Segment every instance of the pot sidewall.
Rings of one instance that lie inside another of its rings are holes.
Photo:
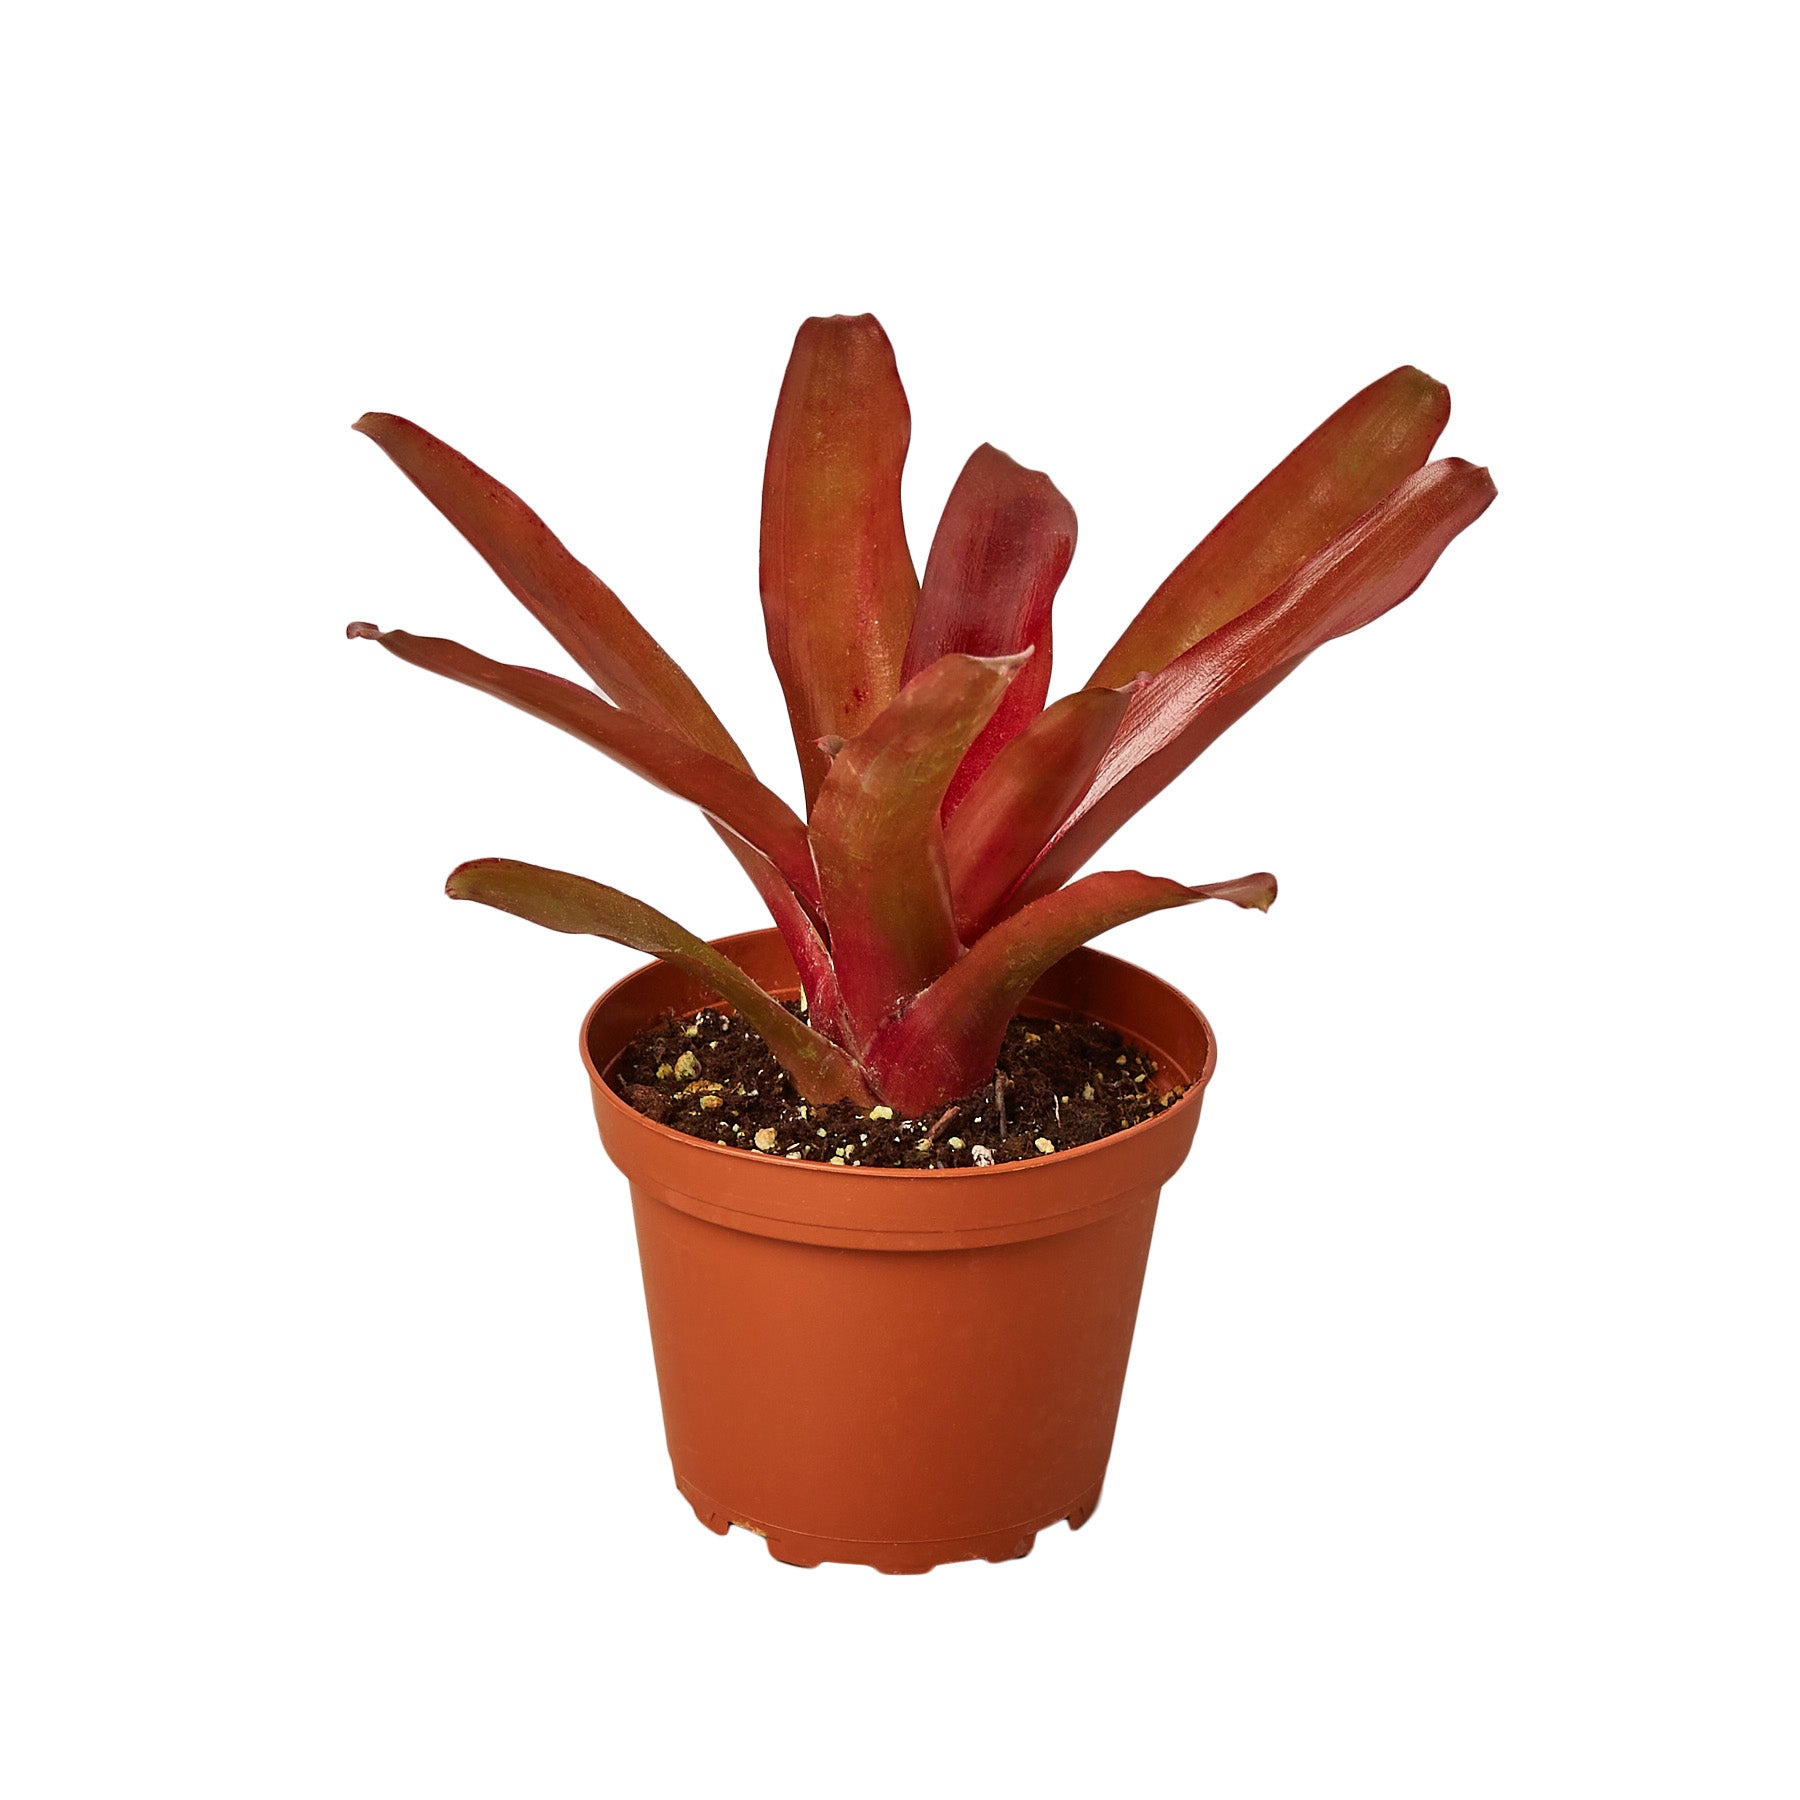
[[[605,1080],[617,1052],[655,1018],[714,1002],[698,983],[660,963],[634,973],[601,997],[583,1025],[582,1046],[602,1141],[629,1181],[667,1441],[678,1484],[709,1525],[750,1524],[792,1561],[849,1560],[906,1568],[962,1555],[1018,1555],[1041,1524],[1091,1511],[1107,1466],[1160,1190],[1187,1154],[1216,1052],[1205,1018],[1177,991],[1130,964],[1084,949],[1050,972],[1027,1004],[1097,1017],[1144,1046],[1187,1093],[1148,1122],[1074,1151],[983,1170],[908,1171],[826,1167],[714,1146],[657,1125],[626,1105]],[[719,947],[773,991],[795,988],[792,965],[774,931],[721,940]]]

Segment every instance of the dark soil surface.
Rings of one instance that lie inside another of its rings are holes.
[[[952,1169],[1024,1160],[1096,1141],[1145,1120],[1180,1097],[1185,1088],[1153,1093],[1156,1064],[1108,1027],[1087,1021],[1016,1017],[1008,1027],[994,1082],[927,1119],[912,1120],[842,1102],[824,1107],[803,1104],[761,1037],[732,1015],[706,1009],[687,1018],[670,1017],[644,1033],[622,1053],[612,1075],[613,1086],[632,1107],[651,1119],[696,1138],[793,1160],[893,1168]]]

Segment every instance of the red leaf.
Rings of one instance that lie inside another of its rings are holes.
[[[905,646],[919,592],[901,515],[901,475],[910,436],[910,416],[888,339],[874,317],[809,318],[798,333],[778,401],[765,470],[761,550],[761,588],[770,655],[786,697],[810,810],[828,767],[817,740],[858,735],[897,693]]]
[[[827,926],[853,1047],[859,1047],[895,1007],[920,992],[960,954],[950,895],[940,811],[948,781],[1026,658],[944,657],[914,678],[863,733],[846,743],[831,762],[812,811],[810,832]]]
[[[908,1117],[919,1117],[986,1082],[993,1069],[1007,1024],[1041,975],[1071,950],[1111,928],[1151,912],[1216,897],[1265,911],[1277,893],[1274,877],[1263,873],[1228,882],[1192,887],[1130,870],[1091,875],[1026,907],[989,931],[901,1017],[884,1027],[870,1046],[864,1062],[882,1099]]]
[[[1415,473],[1267,599],[1202,640],[1140,686],[1127,707],[1124,720],[1084,799],[1012,898],[1014,906],[1059,887],[1131,816],[1179,775],[1208,745],[1320,644],[1371,621],[1415,591],[1449,542],[1486,509],[1496,493],[1487,471],[1457,459],[1442,459]]]
[[[695,747],[689,740],[608,703],[590,690],[547,672],[495,662],[453,641],[389,631],[359,621],[348,626],[347,636],[373,639],[407,662],[494,696],[577,737],[658,786],[696,804],[765,855],[793,889],[816,907],[818,889],[805,827],[784,802],[743,769]]]
[[[841,997],[833,964],[812,917],[791,886],[766,857],[715,818],[710,822],[758,891],[796,966],[812,1024],[837,1042],[846,1038]]]
[[[745,757],[690,680],[603,581],[574,558],[537,515],[507,488],[424,429],[396,415],[369,413],[354,428],[374,440],[476,550],[507,586],[607,696],[627,711],[654,721],[721,759],[747,770]]]
[[[445,890],[452,898],[472,900],[560,932],[599,936],[677,965],[705,983],[763,1037],[806,1101],[824,1105],[846,1097],[865,1107],[873,1102],[864,1077],[842,1050],[793,1016],[723,954],[641,901],[585,878],[508,859],[488,858],[462,864],[449,877]]]
[[[983,445],[969,458],[951,492],[929,554],[901,675],[905,682],[947,653],[1000,656],[1030,649],[1033,653],[953,778],[943,809],[946,822],[996,755],[1041,711],[1051,675],[1051,604],[1076,548],[1076,522],[1073,509],[1045,475],[1023,467],[990,445]]]
[[[1340,408],[1237,505],[1166,579],[1094,672],[1087,686],[1119,686],[1140,673],[1160,671],[1178,655],[1270,594],[1426,461],[1450,414],[1448,389],[1413,367],[1401,367],[1372,384]]]
[[[990,763],[945,827],[946,854],[958,932],[964,943],[973,943],[1082,797],[1118,731],[1133,689],[1087,689],[1064,697],[1032,720]]]

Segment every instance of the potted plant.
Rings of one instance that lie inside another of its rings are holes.
[[[456,868],[447,891],[560,931],[605,937],[660,959],[612,988],[586,1015],[580,1042],[603,1144],[630,1183],[669,1448],[679,1489],[714,1530],[747,1525],[785,1562],[850,1561],[902,1572],[960,1558],[1022,1556],[1045,1524],[1086,1520],[1104,1478],[1158,1194],[1188,1151],[1216,1047],[1199,1010],[1146,972],[1081,946],[1118,923],[1211,897],[1266,910],[1276,891],[1268,874],[1196,885],[1130,871],[1076,875],[1111,834],[1321,643],[1363,626],[1405,598],[1495,493],[1485,469],[1429,455],[1450,410],[1447,390],[1414,368],[1395,369],[1342,406],[1247,496],[1166,579],[1082,687],[1049,705],[1052,600],[1075,548],[1075,515],[1049,480],[984,444],[952,489],[920,580],[905,540],[899,495],[910,417],[886,333],[868,316],[809,319],[800,329],[780,394],[764,479],[761,586],[768,645],[786,697],[804,784],[804,818],[764,785],[696,688],[626,607],[514,494],[415,424],[379,413],[358,422],[473,546],[594,683],[494,662],[455,643],[354,623],[348,633],[547,720],[701,809],[766,903],[774,928],[708,944],[639,900],[576,875],[494,858]]]

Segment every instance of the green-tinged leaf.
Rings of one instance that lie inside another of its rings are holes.
[[[506,487],[428,432],[395,414],[369,413],[354,428],[374,440],[475,549],[505,584],[605,694],[626,711],[653,720],[721,759],[747,770],[748,762],[692,682],[605,583],[574,558],[537,515]]]
[[[761,588],[769,650],[786,698],[810,810],[828,766],[817,740],[858,735],[897,693],[905,647],[919,591],[902,520],[900,490],[911,420],[888,338],[873,316],[809,318],[798,333],[780,393],[765,470],[761,549]]]
[[[941,974],[959,955],[939,811],[951,776],[1026,658],[944,657],[913,679],[863,733],[847,742],[832,761],[812,810],[810,831],[823,908],[853,1046],[859,1048],[879,1024]]]
[[[1426,461],[1450,414],[1449,390],[1416,368],[1402,367],[1379,379],[1340,408],[1237,505],[1168,577],[1117,641],[1086,685],[1111,687],[1164,668],[1178,655],[1270,594]]]
[[[1320,644],[1369,622],[1414,592],[1448,544],[1486,509],[1496,492],[1486,470],[1452,458],[1432,463],[1410,477],[1269,598],[1208,636],[1140,685],[1128,705],[1123,723],[1082,802],[1010,900],[1013,907],[1059,887],[1130,817],[1192,763],[1198,754]]]
[[[1087,689],[1064,697],[1034,718],[989,764],[945,826],[946,855],[958,933],[965,943],[973,943],[1079,801],[1119,730],[1132,689]]]
[[[1030,650],[1031,656],[954,775],[943,807],[947,822],[983,771],[1042,709],[1052,671],[1051,605],[1076,548],[1076,521],[1074,511],[1045,474],[1025,468],[985,443],[970,456],[951,492],[929,554],[903,665],[904,682],[950,652],[994,657]]]
[[[1063,956],[1095,936],[1151,912],[1214,898],[1265,911],[1277,895],[1274,877],[1262,873],[1222,883],[1190,886],[1128,870],[1091,875],[1026,907],[989,931],[902,1015],[877,1034],[864,1060],[882,1100],[915,1118],[983,1084],[991,1076],[1007,1024],[1038,979]]]
[[[847,1098],[865,1106],[872,1101],[862,1074],[842,1050],[792,1015],[724,954],[643,902],[586,878],[507,859],[491,858],[465,863],[453,871],[445,887],[451,898],[476,901],[556,931],[602,937],[676,965],[705,983],[763,1037],[806,1101],[823,1105]]]
[[[348,626],[349,637],[372,639],[405,661],[491,695],[564,730],[662,788],[696,804],[765,855],[794,890],[816,907],[818,892],[805,826],[785,803],[742,768],[695,747],[688,739],[613,705],[578,684],[543,671],[495,662],[453,641],[388,630],[359,621]]]

